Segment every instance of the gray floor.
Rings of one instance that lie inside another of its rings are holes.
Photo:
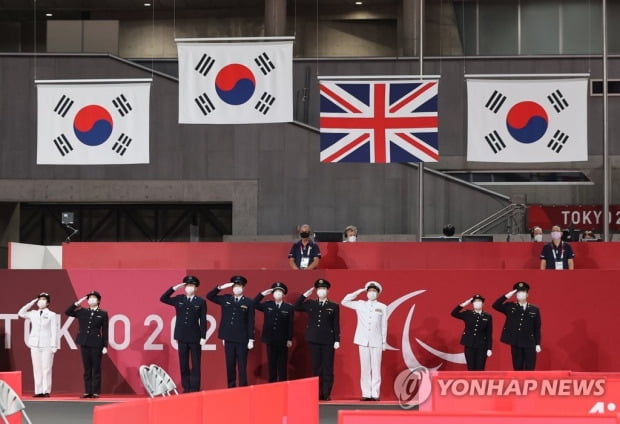
[[[99,405],[108,404],[106,402],[82,401],[25,401],[26,411],[33,424],[92,424],[92,413],[94,406]],[[343,409],[399,409],[399,405],[354,405],[320,404],[320,424],[333,424],[337,423],[337,411]]]

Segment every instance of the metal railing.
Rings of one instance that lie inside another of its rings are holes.
[[[512,203],[503,208],[477,223],[463,231],[461,235],[472,235],[481,233],[483,231],[488,230],[502,223],[506,223],[506,234],[513,234],[525,232],[525,213],[527,209],[527,205]]]

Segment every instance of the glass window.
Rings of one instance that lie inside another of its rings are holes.
[[[480,1],[479,6],[479,55],[518,55],[518,2],[514,1],[499,1]]]
[[[521,0],[521,23],[520,27],[521,41],[521,45],[520,54],[524,55],[549,54],[559,54],[559,7],[558,0]]]

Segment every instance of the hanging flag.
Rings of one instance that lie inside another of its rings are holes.
[[[179,80],[179,123],[198,124],[239,124],[289,122],[293,120],[292,83],[292,47],[293,39],[285,41],[238,42],[182,42],[178,42]]]
[[[50,81],[37,81],[37,164],[79,165],[92,164],[128,164],[149,163],[149,108],[150,80],[124,80],[118,83],[111,80],[94,80],[87,82]]]
[[[320,162],[355,162],[378,163],[401,162],[435,162],[439,161],[438,144],[438,80],[426,81],[394,80],[390,81],[320,81]]]
[[[485,162],[553,162],[584,161],[588,160],[587,149],[587,79],[535,80],[480,80],[468,79],[467,83],[468,103],[468,139],[467,160]]]

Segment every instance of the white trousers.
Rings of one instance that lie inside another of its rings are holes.
[[[380,398],[381,373],[382,347],[375,347],[359,346],[361,371],[360,386],[361,384],[362,397]]]
[[[31,355],[33,368],[34,382],[34,394],[40,394],[51,393],[52,379],[52,370],[54,353],[52,347],[31,347]]]

